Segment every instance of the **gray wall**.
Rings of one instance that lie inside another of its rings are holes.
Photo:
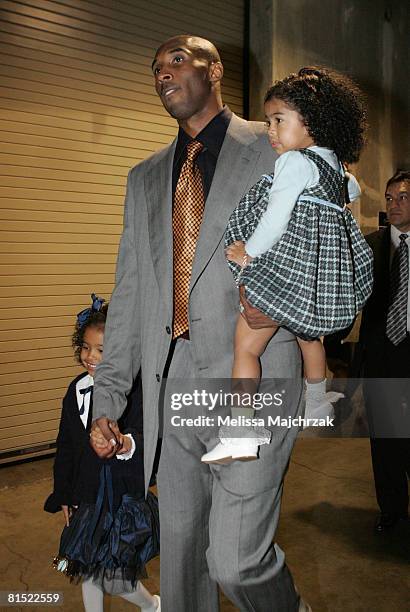
[[[410,168],[409,102],[410,98],[408,36],[410,16],[407,0],[270,0],[251,0],[250,31],[250,119],[263,119],[263,94],[272,82],[305,65],[314,64],[325,65],[347,73],[354,78],[367,95],[370,127],[367,145],[357,166],[352,168],[360,182],[363,193],[360,205],[355,206],[354,211],[365,233],[377,227],[377,211],[385,208],[383,198],[385,182],[399,166]]]

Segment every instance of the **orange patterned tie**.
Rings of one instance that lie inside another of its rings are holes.
[[[187,157],[182,167],[175,191],[173,213],[173,256],[174,310],[173,339],[189,330],[188,311],[189,288],[193,261],[204,209],[204,194],[202,178],[195,161],[203,146],[200,142],[192,141],[187,145]]]

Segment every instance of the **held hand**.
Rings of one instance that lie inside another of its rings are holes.
[[[123,451],[124,440],[129,441],[129,438],[121,433],[118,426],[117,422],[111,420],[110,424],[110,428],[114,434],[118,442],[118,444],[116,448],[116,454],[122,454],[127,451]]]
[[[112,428],[116,425],[115,421],[110,420],[105,417],[102,417],[93,422],[90,437],[90,443],[93,449],[100,458],[109,459],[116,453],[118,446],[116,436]]]
[[[277,327],[277,323],[276,323],[271,319],[259,310],[248,303],[245,296],[245,287],[240,285],[239,289],[240,297],[240,301],[242,305],[244,310],[241,314],[245,319],[247,323],[252,329],[273,328]]]
[[[243,267],[252,261],[253,258],[249,256],[246,252],[245,247],[245,243],[241,241],[235,241],[228,246],[225,250],[226,258],[230,261],[232,261],[242,267]]]
[[[104,449],[111,448],[110,444],[105,438],[101,430],[98,425],[94,425],[91,431],[90,436],[90,441],[93,448]]]
[[[116,455],[121,455],[129,452],[132,448],[132,443],[130,437],[127,436],[120,433],[119,435],[119,439],[121,447],[120,450],[117,451]]]

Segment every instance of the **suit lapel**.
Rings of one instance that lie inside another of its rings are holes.
[[[390,267],[391,245],[391,231],[390,227],[387,227],[383,235],[382,240],[382,254],[385,266],[384,272],[389,278],[390,274]]]
[[[173,272],[172,259],[173,255],[172,238],[172,169],[176,140],[171,145],[159,153],[157,157],[151,162],[151,166],[145,175],[145,192],[148,210],[148,230],[153,264],[158,285],[165,304],[172,310],[172,284]]]
[[[89,407],[86,426],[85,431],[86,429],[87,434],[91,431],[91,427],[93,419],[92,420],[93,406],[93,391],[91,391]]]
[[[381,237],[380,250],[380,263],[381,279],[384,286],[383,289],[385,291],[386,284],[390,283],[390,269],[391,247],[391,232],[389,226],[383,233]]]
[[[230,215],[238,203],[249,184],[251,175],[260,156],[260,152],[251,145],[256,142],[256,137],[249,128],[246,122],[233,115],[220,152],[216,169],[209,194],[205,204],[204,215],[196,250],[191,279],[190,291],[191,291],[223,238]]]
[[[389,227],[379,233],[377,237],[377,242],[373,250],[374,256],[374,290],[373,288],[374,299],[378,302],[379,306],[387,311],[389,299],[390,269],[391,232]]]

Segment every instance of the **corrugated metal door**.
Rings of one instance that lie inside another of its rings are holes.
[[[189,32],[209,38],[220,48],[225,66],[224,99],[235,112],[242,114],[243,1],[214,0],[210,2],[121,0],[34,0],[24,1],[2,0],[0,7],[0,378],[0,462],[16,451],[39,450],[54,442],[60,414],[61,399],[70,380],[80,371],[73,360],[70,338],[77,312],[89,304],[88,296],[92,291],[109,298],[112,289],[117,248],[121,229],[126,176],[129,168],[172,140],[176,132],[175,122],[164,111],[154,91],[150,66],[154,51],[163,40],[178,33]]]

